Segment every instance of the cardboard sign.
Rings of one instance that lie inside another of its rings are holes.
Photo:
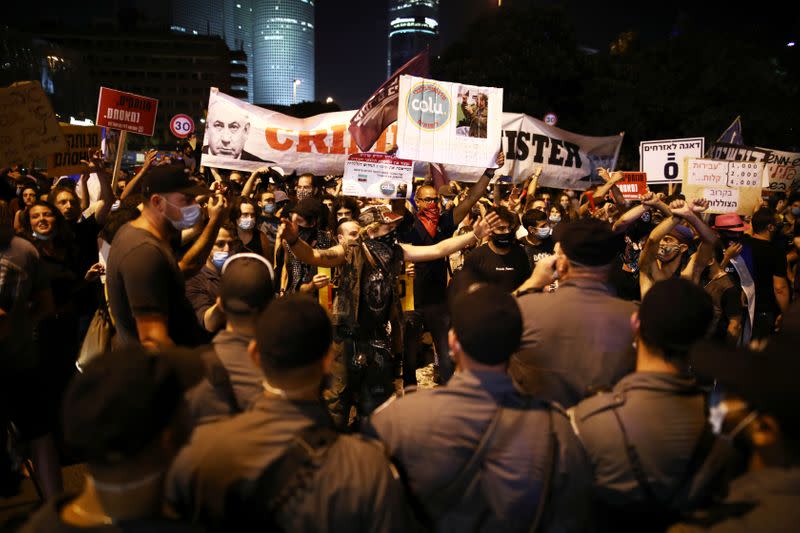
[[[158,105],[158,100],[151,98],[126,92],[119,91],[101,86],[99,95],[96,125],[152,137],[154,130]]]
[[[59,176],[80,173],[84,170],[80,160],[89,160],[93,152],[100,150],[101,144],[101,128],[96,126],[80,126],[61,124],[60,128],[66,141],[66,149],[55,153],[49,156],[47,162],[48,173],[52,176]]]
[[[501,144],[503,88],[470,86],[404,75],[400,79],[400,88],[398,114],[398,156],[406,159],[485,168],[495,166],[495,156]]]
[[[704,138],[690,138],[644,141],[640,143],[640,171],[646,173],[649,184],[681,183],[683,179],[684,160],[688,157],[697,158],[703,157],[704,147]]]
[[[0,89],[0,166],[5,166],[22,163],[28,165],[35,159],[45,157],[53,153],[65,150],[65,140],[52,107],[39,81],[26,81],[13,84],[7,88]]]
[[[625,200],[633,201],[637,200],[647,192],[647,177],[646,173],[638,172],[623,172],[624,177],[621,181],[617,182],[617,186],[621,192]]]
[[[764,163],[744,161],[728,161],[688,158],[685,163],[683,187],[683,192],[687,198],[706,198],[710,203],[708,213],[715,214],[729,213],[734,212],[741,215],[752,215],[755,209],[761,202],[762,178],[764,170]]]
[[[413,188],[413,161],[379,153],[363,153],[353,155],[348,158],[345,168],[342,185],[342,195],[349,196],[389,199],[409,198]]]

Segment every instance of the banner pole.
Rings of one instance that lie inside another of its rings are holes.
[[[675,188],[675,183],[669,183],[668,186],[668,195],[671,196],[674,194]]]
[[[121,168],[122,157],[124,152],[127,139],[127,131],[122,130],[119,137],[118,144],[117,153],[116,153],[111,185],[112,191],[117,191],[117,186],[120,168]]]

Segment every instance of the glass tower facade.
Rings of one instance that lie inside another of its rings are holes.
[[[315,33],[314,0],[252,0],[254,11],[252,20],[253,30],[253,73],[255,81],[253,95],[255,103],[269,103],[287,105],[304,101],[313,101],[315,97],[315,64],[314,59]]]
[[[240,86],[231,88],[246,89],[249,103],[287,105],[303,101],[313,101],[315,97],[314,28],[314,0],[173,0],[173,31],[193,34],[221,36],[231,50],[240,50],[246,53],[247,73]]]
[[[437,39],[439,34],[438,14],[439,0],[390,0],[389,11],[387,77],[393,72],[428,46],[433,46]]]

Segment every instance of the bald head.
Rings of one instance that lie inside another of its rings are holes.
[[[415,195],[415,201],[420,209],[430,208],[432,206],[437,206],[438,202],[438,193],[432,186],[425,185],[418,188]]]

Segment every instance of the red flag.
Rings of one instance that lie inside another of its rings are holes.
[[[386,128],[397,119],[399,84],[399,77],[404,74],[422,77],[429,77],[429,50],[426,48],[391,75],[380,87],[361,107],[351,120],[349,130],[359,148],[364,152],[368,151]]]
[[[443,164],[439,163],[429,163],[430,172],[434,188],[438,191],[441,186],[449,184],[450,180],[447,175]]]

